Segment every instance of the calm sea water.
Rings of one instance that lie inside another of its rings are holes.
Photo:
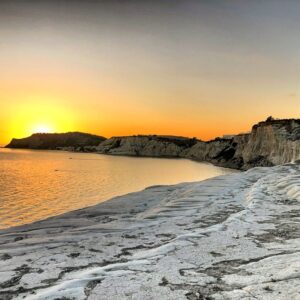
[[[20,150],[0,149],[0,228],[14,226],[28,223],[73,210],[99,203],[118,195],[143,189],[148,186],[160,184],[173,184],[181,182],[197,181],[232,172],[231,170],[217,167],[208,164],[195,162],[183,159],[172,159],[121,157],[81,153],[74,153],[55,151],[42,151]]]

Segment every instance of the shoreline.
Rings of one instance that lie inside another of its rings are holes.
[[[22,148],[11,148],[6,146],[1,148],[6,149],[8,149],[13,151],[16,150],[40,151],[48,151],[74,153],[89,154],[93,154],[109,156],[116,157],[142,158],[157,159],[172,159],[181,160],[183,159],[199,163],[209,164],[217,167],[222,168],[229,169],[242,172],[247,170],[249,169],[244,169],[237,166],[232,165],[220,164],[215,161],[200,160],[195,157],[181,156],[171,156],[173,155],[159,156],[144,155],[140,154],[138,155],[128,154],[119,154],[106,152],[88,151],[75,150],[61,149],[44,149]]]
[[[136,192],[114,198],[109,201],[27,225],[0,230],[0,269],[6,271],[0,273],[0,299],[12,299],[52,299],[63,297],[70,299],[113,299],[118,295],[118,299],[155,299],[193,299],[201,297],[211,297],[211,299],[269,299],[292,299],[300,295],[299,282],[300,234],[297,220],[300,197],[300,165],[293,164],[264,168],[255,168],[248,171],[219,176],[199,182],[185,183],[169,186],[152,186],[140,192]]]
[[[105,198],[101,197],[101,191],[95,195],[98,195],[97,200],[92,203],[87,202],[82,205],[72,206],[66,206],[66,209],[57,213],[53,213],[40,217],[38,214],[34,217],[34,210],[30,221],[29,217],[15,223],[13,218],[10,219],[10,224],[6,223],[1,219],[0,224],[1,222],[0,231],[9,228],[13,228],[32,223],[42,221],[48,218],[58,216],[75,210],[82,209],[108,201],[118,196],[125,196],[129,193],[140,192],[154,185],[171,185],[181,183],[196,182],[204,180],[213,176],[219,176],[227,173],[240,172],[240,171],[233,169],[214,166],[212,163],[195,161],[185,158],[177,158],[173,160],[175,158],[147,157],[125,156],[119,156],[109,155],[112,159],[118,163],[123,161],[123,159],[129,159],[128,161],[129,165],[141,162],[136,159],[142,159],[141,164],[145,158],[151,161],[148,164],[150,168],[154,163],[162,167],[166,161],[170,161],[171,166],[180,160],[182,165],[187,167],[189,171],[189,166],[196,167],[199,169],[200,173],[194,174],[196,176],[189,176],[187,171],[187,175],[176,176],[175,180],[147,180],[142,184],[136,184],[125,189],[123,187],[116,189],[113,184],[110,189],[113,193],[106,194]],[[108,156],[97,153],[69,152],[58,150],[42,150],[20,149],[12,149],[12,151],[29,153],[33,151],[47,155],[52,153],[54,156],[63,154],[65,159],[71,162],[78,159],[79,160],[101,160]],[[63,195],[60,201],[64,201]],[[10,148],[6,151],[10,153]],[[0,153],[4,153],[5,155],[6,150]],[[201,173],[202,168],[205,172]],[[208,174],[205,173],[208,168]],[[157,161],[159,160],[164,160],[161,162]]]
[[[82,151],[63,149],[42,149],[20,148],[11,148],[4,146],[6,147],[1,147],[4,149],[8,149],[12,151],[24,150],[27,151],[37,151],[48,152],[46,151],[55,152],[77,153],[82,154],[89,154],[102,155],[114,157],[118,157],[139,158],[160,159],[168,159],[183,160],[194,161],[192,162],[207,164],[215,166],[221,168],[225,169],[229,169],[238,172],[243,172],[248,170],[232,166],[224,166],[216,163],[212,161],[199,160],[199,159],[191,157],[177,156],[154,156],[142,155],[120,154],[107,153],[88,151]]]

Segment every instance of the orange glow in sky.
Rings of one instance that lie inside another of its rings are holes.
[[[1,141],[5,143],[12,137],[20,138],[28,136],[34,133],[38,133],[61,132],[70,131],[75,127],[75,123],[73,121],[73,114],[64,108],[62,101],[56,100],[51,98],[47,99],[46,97],[26,97],[18,99],[17,97],[12,97],[15,99],[15,103],[11,106],[9,102],[6,105],[6,114],[3,116],[6,117],[5,125],[6,131],[6,135],[2,135]]]

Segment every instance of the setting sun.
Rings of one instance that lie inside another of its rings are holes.
[[[84,131],[81,127],[81,122],[78,117],[78,113],[69,106],[64,103],[64,99],[50,95],[42,94],[36,94],[34,93],[26,95],[20,95],[16,92],[14,95],[15,102],[18,104],[14,108],[10,107],[10,102],[7,102],[6,106],[6,117],[1,120],[7,124],[6,130],[0,137],[1,139],[0,144],[7,144],[12,137],[16,138],[20,138],[31,135],[34,133],[49,133],[75,131],[75,129]]]
[[[34,126],[32,130],[32,133],[49,133],[53,132],[53,128],[51,126],[44,124],[40,124],[35,126]]]

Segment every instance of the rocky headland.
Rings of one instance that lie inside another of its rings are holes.
[[[282,164],[300,159],[300,119],[286,119],[278,120],[270,117],[267,120],[254,125],[249,133],[230,136],[209,141],[202,141],[198,139],[172,136],[152,135],[141,135],[106,138],[80,133],[54,134],[35,134],[30,137],[19,140],[15,139],[6,147],[13,148],[56,149],[90,152],[97,152],[102,154],[136,156],[153,157],[186,158],[202,161],[209,162],[219,166],[245,170],[258,166],[272,166]]]
[[[29,137],[20,139],[14,139],[5,147],[8,148],[37,149],[54,150],[64,149],[68,149],[72,150],[77,149],[78,151],[83,150],[83,147],[88,146],[96,146],[106,139],[100,136],[85,133],[77,132],[69,132],[67,133],[37,133],[33,134]]]

